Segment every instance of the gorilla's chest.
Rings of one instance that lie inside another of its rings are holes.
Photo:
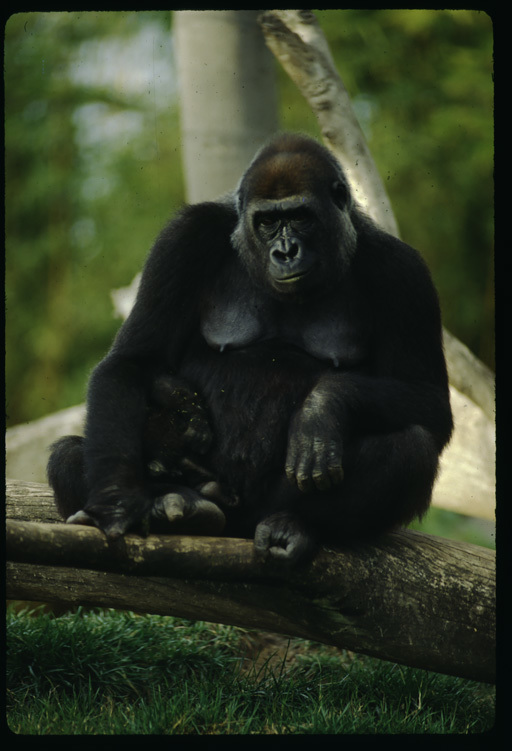
[[[312,302],[290,303],[277,301],[247,290],[243,296],[226,289],[222,290],[217,289],[203,309],[201,321],[201,333],[209,346],[218,351],[245,349],[260,342],[272,339],[279,343],[290,344],[321,361],[331,361],[335,367],[354,367],[366,357],[368,330],[354,301],[345,301],[336,297]]]

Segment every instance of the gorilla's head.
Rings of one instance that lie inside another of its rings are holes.
[[[329,288],[340,279],[347,268],[356,246],[357,235],[351,219],[353,206],[349,185],[341,167],[329,151],[312,139],[301,135],[285,134],[275,138],[258,152],[239,183],[237,195],[238,224],[232,236],[232,240],[246,266],[255,280],[277,296],[290,298],[303,297],[305,292]]]

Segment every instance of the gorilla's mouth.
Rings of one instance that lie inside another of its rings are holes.
[[[310,276],[311,272],[311,268],[303,271],[298,272],[285,276],[280,277],[274,276],[274,281],[279,287],[284,286],[295,286],[303,283],[303,280]]]
[[[276,281],[278,281],[284,283],[286,283],[293,282],[306,276],[310,273],[310,270],[306,270],[308,271],[300,272],[284,277],[281,278]]]

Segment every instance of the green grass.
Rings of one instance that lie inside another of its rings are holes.
[[[7,620],[7,721],[12,732],[22,734],[370,734],[480,733],[492,728],[494,721],[494,690],[487,685],[408,668],[369,658],[355,657],[344,652],[301,640],[292,640],[288,655],[262,664],[241,659],[249,634],[242,629],[170,618],[111,611],[80,611],[55,617],[48,613],[9,610]]]
[[[495,549],[495,526],[494,522],[478,519],[431,506],[421,521],[415,521],[410,524],[410,528],[430,534]]]

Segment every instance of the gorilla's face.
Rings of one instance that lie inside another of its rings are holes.
[[[340,279],[355,249],[356,235],[350,216],[351,200],[345,177],[323,153],[312,153],[309,149],[311,142],[295,142],[296,151],[273,153],[260,152],[244,177],[238,191],[239,223],[231,238],[252,277],[275,296],[289,298],[301,298],[309,291],[327,289]]]
[[[315,230],[318,236],[321,230],[315,213],[309,205],[303,200],[292,197],[278,201],[264,201],[254,202],[250,208],[249,223],[254,241],[258,248],[258,253],[266,259],[266,274],[268,280],[275,290],[283,294],[292,294],[310,286],[320,269],[320,256],[316,249]]]

